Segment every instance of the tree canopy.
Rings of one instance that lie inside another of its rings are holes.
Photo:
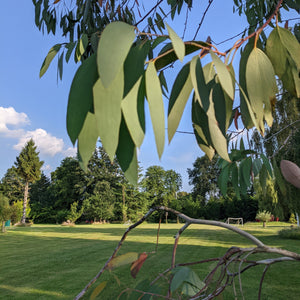
[[[273,123],[273,114],[278,92],[277,78],[283,87],[294,98],[300,98],[299,61],[300,46],[297,38],[299,25],[292,32],[288,27],[288,22],[282,27],[281,10],[292,10],[299,11],[300,5],[297,0],[261,0],[233,1],[233,9],[241,15],[246,15],[249,25],[233,43],[230,49],[219,49],[209,38],[205,41],[196,41],[197,33],[213,1],[208,1],[204,15],[199,17],[199,23],[195,25],[195,38],[190,41],[183,41],[166,22],[176,19],[185,6],[189,11],[193,9],[194,1],[158,1],[142,16],[140,1],[77,1],[75,7],[68,1],[60,0],[52,1],[34,1],[36,16],[36,24],[39,29],[57,34],[56,28],[59,24],[63,36],[68,41],[56,45],[50,50],[41,68],[40,77],[44,74],[54,57],[58,54],[58,73],[62,78],[64,54],[67,63],[73,52],[74,60],[82,62],[74,77],[69,94],[67,117],[67,128],[71,141],[77,144],[82,166],[86,168],[99,136],[112,162],[116,154],[123,172],[132,183],[137,182],[138,167],[137,160],[137,149],[141,146],[145,133],[145,104],[147,100],[154,132],[158,156],[162,155],[165,142],[165,116],[163,102],[163,95],[168,97],[169,101],[167,116],[169,143],[171,141],[178,127],[184,109],[188,101],[192,102],[192,122],[197,143],[211,160],[216,152],[222,159],[219,183],[222,193],[226,193],[228,180],[232,180],[236,192],[244,194],[249,186],[252,178],[259,174],[272,173],[271,167],[265,155],[246,148],[243,141],[229,150],[230,133],[227,128],[234,122],[239,132],[242,123],[245,131],[255,127],[262,136]],[[177,75],[173,86],[169,89],[164,73],[176,61],[186,62]],[[239,72],[232,67],[235,60],[239,61]],[[268,26],[272,27],[271,33],[267,36],[264,30]],[[209,62],[203,66],[203,56],[209,56]],[[236,55],[239,50],[241,55]]]

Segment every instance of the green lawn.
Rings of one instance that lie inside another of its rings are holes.
[[[52,225],[35,225],[25,228],[8,228],[7,233],[0,235],[0,299],[73,299],[99,270],[112,253],[126,228],[124,225],[78,225],[74,227],[67,227]],[[178,247],[176,263],[186,262],[222,256],[229,247],[234,245],[244,247],[253,246],[247,240],[228,230],[207,226],[193,225],[183,233]],[[115,269],[112,273],[106,272],[101,280],[107,280],[108,284],[101,295],[100,299],[116,299],[121,289],[147,278],[151,280],[155,278],[157,274],[170,266],[174,237],[181,225],[173,224],[162,224],[160,232],[159,246],[157,253],[149,256],[140,271],[136,280],[131,278],[129,266],[125,266]],[[273,265],[267,273],[263,287],[263,299],[300,299],[300,263],[292,262]],[[120,254],[128,252],[149,252],[155,249],[157,224],[145,224],[132,231],[121,249]],[[281,223],[270,223],[266,229],[262,228],[261,224],[246,224],[244,228],[270,246],[283,248],[300,253],[300,241],[283,239],[277,237],[277,231],[288,225]],[[245,299],[257,299],[257,292],[263,267],[256,267],[246,272],[242,277]],[[196,267],[195,270],[202,279],[204,274],[213,268],[214,264],[210,263]],[[229,286],[229,291],[225,293],[223,299],[233,299],[232,290]],[[237,282],[236,288],[240,289]]]

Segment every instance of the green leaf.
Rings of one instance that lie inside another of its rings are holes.
[[[269,126],[271,126],[273,120],[271,112],[271,103],[276,97],[277,87],[276,83],[274,70],[270,61],[263,51],[255,47],[251,53],[247,62],[246,71],[246,84],[250,102],[254,112],[255,112],[257,121],[259,128],[257,128],[263,136],[264,132],[264,118]]]
[[[93,87],[99,76],[98,75],[96,64],[96,55],[89,56],[89,58],[82,62],[81,66],[78,69],[73,79],[70,90],[69,95],[67,111],[67,128],[68,134],[73,144],[75,144],[77,138],[81,130],[85,120],[87,114],[93,107]]]
[[[275,157],[273,157],[272,161],[272,165],[274,172],[276,183],[277,183],[281,193],[282,193],[283,196],[286,196],[287,192],[286,184],[283,178],[280,170],[277,164]]]
[[[97,51],[97,59],[98,71],[102,82],[104,87],[108,88],[112,83],[121,69],[129,51],[135,38],[134,27],[123,22],[112,22],[106,26],[101,35]]]
[[[211,92],[210,97],[210,104],[209,108],[207,112],[209,128],[211,140],[213,145],[215,149],[222,158],[230,162],[230,159],[228,155],[228,149],[227,140],[226,138],[219,127],[218,123],[215,116],[215,111],[212,98],[213,96],[213,92]]]
[[[111,270],[124,265],[130,264],[139,258],[139,253],[135,252],[127,252],[127,253],[117,256],[116,256],[108,263],[107,268]]]
[[[210,54],[216,69],[220,83],[223,89],[232,100],[234,99],[234,87],[232,83],[232,79],[230,73],[227,68],[226,66],[221,60],[214,52],[210,51]]]
[[[205,140],[206,140],[203,132],[201,127],[197,125],[194,125],[194,134],[196,138],[198,145],[203,152],[207,155],[211,161],[215,154],[215,152],[214,148],[206,143]]]
[[[238,200],[239,199],[240,199],[239,182],[239,174],[238,167],[236,162],[232,162],[230,166],[231,177],[231,181],[235,191]]]
[[[260,159],[258,158],[257,158],[253,160],[252,167],[253,173],[255,178],[258,175],[262,167],[262,163]]]
[[[145,77],[146,79],[146,91],[152,124],[154,132],[157,150],[159,157],[161,157],[164,148],[165,138],[165,127],[164,112],[164,108],[160,83],[159,79],[157,75],[155,67],[153,62],[150,62],[146,71]]]
[[[226,161],[224,161],[225,165],[226,166],[222,166],[222,169],[220,174],[218,178],[218,185],[222,194],[225,196],[226,196],[227,192],[227,186],[229,178],[229,176],[230,164]]]
[[[190,63],[190,74],[193,87],[195,92],[195,96],[201,106],[204,110],[205,112],[207,111],[210,104],[209,95],[210,90],[206,83],[201,63],[201,61],[198,56],[194,56]]]
[[[167,28],[168,32],[170,38],[175,52],[177,56],[180,61],[184,61],[183,60],[185,56],[185,47],[184,43],[170,26],[166,23]]]
[[[93,89],[94,97],[94,107],[97,123],[98,128],[98,132],[103,146],[109,156],[111,161],[113,161],[117,148],[119,140],[119,131],[121,120],[121,103],[123,95],[124,83],[124,78],[123,69],[120,69],[119,73],[108,88],[105,88],[100,77],[96,82]]]
[[[89,160],[95,150],[96,145],[98,137],[98,132],[94,129],[97,128],[96,120],[95,115],[89,112],[88,112],[86,116],[86,118],[81,131],[78,137],[78,150],[81,160],[81,167],[86,171]]]
[[[300,45],[298,41],[294,35],[287,29],[279,27],[278,28],[278,33],[282,42],[286,49],[289,53],[293,60],[296,64],[298,71],[300,68]]]
[[[144,67],[146,58],[148,54],[150,48],[150,44],[151,43],[147,42],[144,44],[136,45],[132,46],[128,54],[124,63],[124,77],[125,81],[124,86],[124,93],[123,97],[125,97],[144,73],[145,73]]]
[[[261,186],[264,193],[265,195],[266,189],[266,182],[268,174],[267,168],[266,168],[265,164],[263,164],[259,174],[259,180],[260,186]]]
[[[135,145],[138,147],[140,147],[143,141],[145,133],[145,131],[140,122],[140,120],[137,109],[138,105],[138,96],[140,85],[142,78],[140,78],[131,90],[123,100],[121,104],[123,114],[128,128]]]
[[[137,184],[138,176],[138,166],[136,148],[133,141],[132,140],[124,119],[122,118],[121,124],[120,127],[120,131],[118,147],[116,153],[118,161],[125,175],[129,182],[135,185]]]
[[[66,45],[67,50],[65,58],[67,63],[68,63],[68,62],[73,51],[76,45],[76,42],[71,42]]]
[[[262,153],[261,152],[260,156],[262,160],[264,165],[266,168],[268,172],[270,177],[272,178],[273,177],[272,173],[273,174],[270,162],[268,158]]]
[[[39,76],[40,78],[44,75],[48,68],[50,64],[56,55],[59,51],[61,47],[61,44],[57,44],[51,48],[48,53],[45,59],[44,60],[40,70]]]
[[[172,43],[167,43],[163,48],[160,52],[159,51],[158,57],[155,61],[155,66],[158,71],[161,69],[174,62],[178,59],[176,54],[172,45]],[[188,55],[194,52],[199,50],[200,51],[202,46],[206,47],[210,46],[207,43],[199,41],[191,41],[185,43],[185,55]]]
[[[247,157],[246,159],[242,160],[239,167],[240,169],[240,174],[243,181],[248,188],[251,185],[250,178],[251,169],[252,165],[252,161],[251,157]]]
[[[63,55],[64,57],[63,53],[64,55],[63,51],[59,57],[58,62],[58,68],[59,76],[60,80],[62,80],[63,70]]]
[[[190,69],[189,64],[186,64],[181,70],[178,74],[176,79],[173,85],[169,101],[168,114],[168,133],[169,143],[170,143],[177,129],[183,113],[184,109],[193,87],[190,76]]]
[[[252,128],[256,123],[255,117],[253,113],[252,108],[248,99],[248,94],[246,84],[246,66],[248,59],[249,56],[253,48],[253,43],[249,42],[244,49],[241,54],[241,57],[239,67],[239,82],[240,100],[240,104],[241,116],[244,126],[248,129]]]

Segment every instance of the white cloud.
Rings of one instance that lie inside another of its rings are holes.
[[[13,107],[3,108],[5,107],[0,107],[0,134],[4,134],[7,137],[13,138],[17,138],[24,134],[24,130],[20,128],[15,129],[11,129],[7,126],[11,125],[15,127],[18,127],[26,125],[30,123],[28,116],[24,113],[17,113]]]
[[[63,153],[64,144],[63,140],[59,138],[53,136],[49,133],[48,133],[43,129],[40,128],[33,131],[29,131],[24,134],[19,140],[18,144],[16,144],[13,148],[19,151],[23,148],[25,144],[28,140],[33,139],[39,150],[41,154],[53,156],[59,153]]]
[[[70,147],[64,151],[64,155],[68,157],[70,156],[73,157],[77,155],[77,148],[75,147]]]

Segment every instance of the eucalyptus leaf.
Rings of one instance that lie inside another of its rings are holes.
[[[82,128],[87,114],[93,107],[93,87],[98,78],[98,73],[96,63],[96,55],[89,56],[89,58],[82,62],[81,66],[78,69],[73,79],[70,90],[69,95],[67,111],[67,130],[70,138],[73,144],[75,144],[77,138]]]
[[[177,129],[183,113],[186,104],[191,92],[193,88],[190,76],[190,69],[189,64],[186,64],[181,70],[178,74],[173,86],[170,97],[169,101],[168,114],[168,133],[169,143],[170,143]]]
[[[134,27],[123,22],[112,22],[106,26],[101,35],[97,51],[97,59],[98,71],[102,82],[104,87],[107,88],[112,84],[119,72],[123,67],[124,62],[135,38]]]
[[[150,62],[146,71],[145,77],[146,87],[146,92],[152,123],[154,133],[155,137],[156,145],[159,158],[161,157],[163,152],[165,141],[165,127],[164,112],[164,108],[160,83],[159,79],[157,75],[155,67],[153,62]]]
[[[119,138],[119,131],[121,120],[121,103],[123,95],[124,83],[124,78],[123,69],[120,69],[118,74],[112,83],[108,88],[105,88],[100,77],[96,82],[93,89],[94,99],[94,107],[97,123],[97,129],[103,146],[109,156],[111,161],[113,161],[117,149]]]
[[[220,83],[223,89],[232,100],[234,99],[234,87],[232,83],[232,79],[230,73],[227,68],[226,66],[221,60],[214,52],[210,51],[210,54],[216,69]]]
[[[61,44],[56,44],[50,49],[45,59],[44,60],[40,70],[39,76],[40,78],[44,75],[48,68],[50,64],[56,55],[59,51],[61,47]]]
[[[170,38],[175,52],[177,56],[180,61],[183,61],[185,54],[185,47],[184,43],[181,39],[170,26],[166,23],[167,28],[168,32]]]
[[[98,132],[94,129],[97,127],[96,124],[96,120],[95,115],[89,112],[88,112],[81,131],[78,137],[78,151],[80,155],[81,161],[81,167],[86,171],[89,160],[95,150],[96,145],[98,137]]]

